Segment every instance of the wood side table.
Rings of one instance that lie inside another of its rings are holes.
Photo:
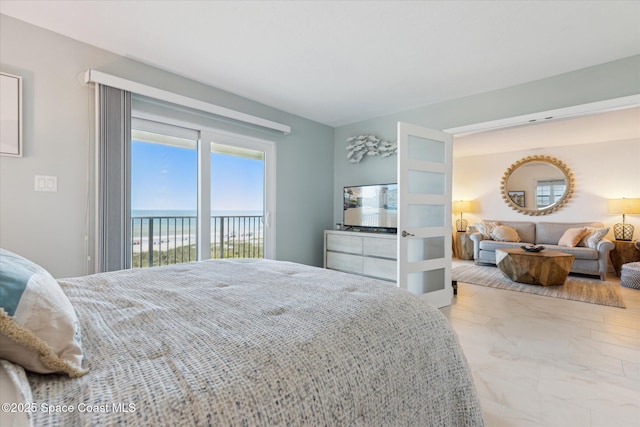
[[[455,251],[458,258],[462,260],[473,260],[474,256],[474,247],[473,242],[470,237],[474,233],[466,232],[457,232],[455,242]]]
[[[613,242],[615,246],[613,250],[610,251],[610,259],[617,276],[621,276],[621,268],[623,264],[640,261],[640,251],[635,248],[634,241],[628,241],[614,240]]]
[[[528,252],[518,248],[513,249],[496,249],[496,263],[498,267],[507,277],[516,282],[534,285],[551,286],[564,284],[569,273],[575,256],[559,252],[544,250],[540,252]]]

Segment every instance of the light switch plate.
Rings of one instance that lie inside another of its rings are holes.
[[[35,191],[44,192],[57,192],[57,176],[49,176],[35,175]]]

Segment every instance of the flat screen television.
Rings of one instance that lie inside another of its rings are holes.
[[[343,224],[346,229],[361,229],[364,231],[374,231],[397,232],[397,184],[392,184],[363,185],[359,186],[348,186],[344,187],[343,198]]]

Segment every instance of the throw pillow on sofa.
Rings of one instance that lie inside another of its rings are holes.
[[[491,236],[495,241],[512,242],[520,242],[521,240],[516,230],[510,227],[506,226],[496,226],[491,232]]]
[[[484,222],[475,224],[475,225],[478,230],[482,235],[484,239],[492,239],[491,232],[492,234],[493,229],[499,225],[499,223],[495,222],[488,222]]]
[[[596,249],[599,242],[606,236],[610,229],[609,227],[602,228],[586,227],[587,233],[580,241],[577,246],[588,247],[592,249]]]
[[[558,246],[571,247],[575,247],[582,239],[588,232],[586,227],[580,227],[576,228],[570,228],[566,230],[558,242]]]

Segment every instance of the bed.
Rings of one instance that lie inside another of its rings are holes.
[[[27,372],[28,387],[21,395],[29,406],[28,421],[37,426],[123,425],[326,426],[418,425],[423,426],[483,426],[480,408],[467,362],[447,320],[440,312],[409,293],[381,281],[293,263],[259,259],[210,260],[148,269],[119,271],[57,281],[77,315],[78,327],[74,336],[81,347],[81,368],[73,374]],[[12,365],[14,370],[20,368],[14,359]],[[14,378],[20,379],[20,372],[13,372]]]

